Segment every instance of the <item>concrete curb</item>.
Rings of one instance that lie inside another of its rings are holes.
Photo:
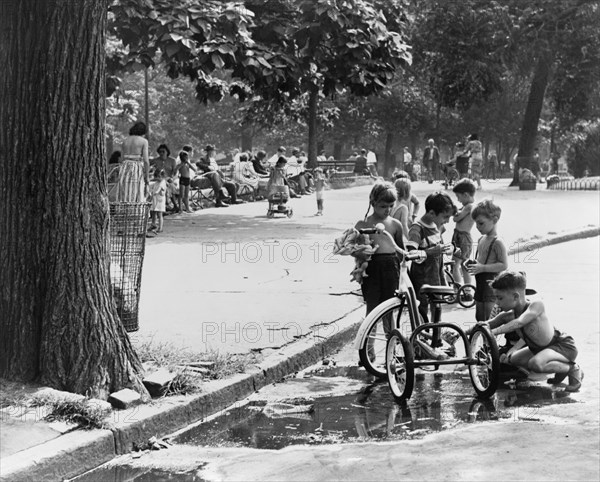
[[[15,482],[35,480],[61,480],[74,477],[99,466],[117,456],[128,452],[144,444],[153,436],[160,438],[207,417],[224,409],[261,388],[315,363],[352,340],[362,319],[363,307],[359,306],[341,317],[326,325],[328,334],[334,326],[334,333],[325,337],[319,335],[319,324],[313,332],[283,348],[276,353],[267,357],[254,372],[235,376],[229,379],[210,382],[207,392],[189,397],[173,397],[171,404],[165,403],[160,407],[151,404],[134,407],[128,410],[114,412],[118,418],[112,430],[75,431],[34,447],[19,452],[2,459],[0,480]]]
[[[114,413],[119,417],[113,430],[77,431],[68,433],[50,441],[6,457],[1,460],[0,480],[14,482],[36,480],[60,480],[77,476],[143,444],[152,436],[163,437],[188,425],[204,419],[244,398],[255,391],[288,375],[313,364],[352,340],[362,319],[363,307],[359,306],[326,325],[327,337],[319,335],[319,325],[305,337],[286,346],[264,360],[258,369],[253,372],[209,383],[207,392],[189,397],[173,397],[171,404],[163,403],[161,407],[150,404]],[[559,233],[540,238],[532,238],[515,244],[509,251],[509,255],[532,251],[546,246],[600,235],[600,226],[590,226],[586,228]],[[334,333],[329,335],[331,326],[335,327]]]
[[[538,238],[534,237],[527,240],[516,242],[508,251],[509,256],[520,253],[534,251],[547,246],[579,239],[583,239],[600,235],[600,226],[589,226],[589,227],[577,229],[549,235],[543,238]]]

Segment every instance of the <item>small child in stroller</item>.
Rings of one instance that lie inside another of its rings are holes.
[[[285,166],[287,162],[286,158],[282,156],[278,158],[275,166],[271,171],[269,180],[267,185],[268,201],[269,205],[267,215],[268,217],[272,217],[277,213],[286,215],[290,218],[293,214],[293,209],[287,206],[290,195],[289,185],[286,177]]]

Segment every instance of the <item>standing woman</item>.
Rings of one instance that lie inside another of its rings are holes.
[[[121,202],[144,202],[146,199],[146,191],[148,187],[149,179],[148,141],[143,137],[147,131],[146,125],[142,122],[137,122],[130,128],[129,135],[122,144],[122,161],[117,188],[117,200]]]

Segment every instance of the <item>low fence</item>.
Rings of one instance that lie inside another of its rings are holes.
[[[568,179],[561,179],[553,181],[551,180],[547,181],[547,189],[554,190],[600,190],[600,178],[596,177],[592,178]]]

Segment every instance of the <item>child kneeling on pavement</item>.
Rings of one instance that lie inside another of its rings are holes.
[[[500,273],[491,283],[496,298],[496,302],[502,312],[487,322],[494,335],[517,332],[526,346],[509,354],[507,359],[507,363],[538,373],[554,373],[555,377],[548,379],[548,383],[559,384],[568,376],[569,385],[564,390],[570,392],[575,392],[580,389],[583,376],[583,371],[575,362],[578,352],[573,338],[555,329],[550,322],[546,314],[544,305],[541,300],[530,301],[525,297],[526,277],[521,273],[507,270]]]

